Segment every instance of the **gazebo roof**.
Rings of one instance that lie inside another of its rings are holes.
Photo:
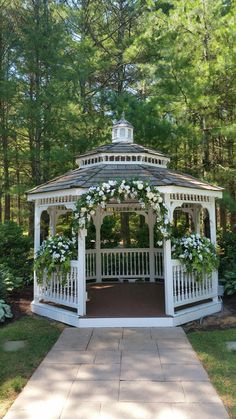
[[[80,168],[70,171],[65,174],[54,179],[29,191],[30,194],[42,193],[65,189],[84,188],[86,189],[90,187],[112,179],[128,179],[137,178],[144,181],[148,180],[152,186],[168,186],[172,185],[182,187],[199,189],[207,191],[221,191],[222,188],[208,184],[189,175],[174,171],[167,168],[150,166],[141,164],[135,164],[131,165],[127,164],[103,164],[95,166]]]
[[[121,143],[112,143],[106,144],[82,154],[81,154],[77,157],[80,159],[84,157],[91,156],[100,153],[109,153],[118,154],[116,153],[127,154],[139,153],[154,154],[160,156],[167,157],[169,161],[168,156],[161,152],[138,144],[132,143],[126,143],[119,142]]]
[[[133,143],[133,127],[126,119],[122,119],[114,124],[112,130],[112,143],[103,145],[97,148],[78,156],[76,162],[80,167],[32,189],[28,193],[31,195],[42,194],[50,192],[68,191],[73,189],[87,189],[92,186],[95,186],[113,179],[138,179],[144,181],[149,181],[152,186],[165,187],[174,186],[180,188],[187,188],[206,191],[220,192],[222,188],[214,186],[188,175],[169,169],[167,165],[170,159],[166,155],[161,152]]]

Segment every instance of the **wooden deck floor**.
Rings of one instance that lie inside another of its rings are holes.
[[[87,303],[87,313],[86,317],[165,317],[165,311],[164,284],[156,283],[103,283],[101,284],[89,284],[87,287],[89,301]]]

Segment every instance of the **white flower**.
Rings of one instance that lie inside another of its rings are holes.
[[[86,207],[82,207],[81,210],[82,213],[86,212],[87,208],[86,210]]]
[[[104,193],[101,189],[99,192],[99,196],[103,196],[104,194]]]
[[[154,198],[154,193],[150,192],[147,193],[147,198],[151,200],[152,199]]]
[[[162,246],[163,244],[163,242],[162,241],[158,241],[157,244],[158,246]]]
[[[55,252],[54,252],[52,256],[55,260],[56,259],[60,257],[60,254]]]
[[[137,186],[139,190],[143,190],[144,186],[143,184],[139,182],[137,185]]]

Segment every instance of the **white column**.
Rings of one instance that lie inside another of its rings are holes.
[[[87,229],[83,229],[79,231],[78,236],[78,280],[77,284],[78,296],[78,315],[83,317],[86,313],[86,264],[85,245],[85,241],[87,234]]]
[[[164,244],[163,248],[164,252],[164,273],[165,295],[165,307],[166,315],[174,316],[174,305],[173,284],[172,264],[171,255],[171,240],[164,240]],[[173,212],[171,211],[169,194],[165,194],[165,203],[168,209],[170,222],[173,218]]]
[[[198,234],[200,234],[200,216],[201,206],[200,208],[197,204],[193,204],[193,219],[195,231]]]
[[[211,198],[211,203],[206,206],[204,206],[208,211],[209,212],[210,232],[210,237],[211,241],[215,246],[216,244],[216,222],[215,203],[215,198]],[[214,301],[218,301],[218,270],[214,270],[212,273],[212,278],[213,284],[212,282],[213,288],[213,292],[215,296],[213,299]]]
[[[154,254],[154,235],[155,217],[152,210],[149,210],[148,213],[148,218],[149,238],[149,260],[150,278],[150,282],[155,282],[155,268],[154,263],[155,265]]]
[[[99,209],[97,209],[96,214],[93,218],[96,231],[96,243],[95,247],[96,251],[96,282],[100,282],[102,281],[101,262],[101,232],[102,218],[101,213]]]
[[[49,232],[51,236],[54,236],[56,233],[56,223],[57,219],[56,208],[52,207],[51,206],[48,210],[49,218]]]
[[[42,209],[38,206],[37,201],[35,203],[35,207],[34,226],[34,257],[36,257],[36,254],[40,246],[40,225]],[[34,270],[34,300],[35,302],[39,301],[39,294],[37,280],[36,273]]]
[[[209,209],[208,208],[209,213],[210,227],[210,232],[211,242],[214,244],[216,244],[216,219],[215,204],[215,200],[216,199],[212,198],[211,205]]]

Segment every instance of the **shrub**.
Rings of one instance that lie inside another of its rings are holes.
[[[232,270],[225,271],[223,280],[220,282],[222,282],[224,286],[224,290],[227,295],[231,295],[236,294],[236,266],[234,266]]]
[[[3,323],[6,319],[7,318],[12,318],[13,316],[11,309],[9,305],[5,303],[5,301],[1,299],[0,302],[0,322]]]
[[[24,282],[22,277],[17,276],[13,273],[11,269],[4,265],[0,265],[0,298],[3,298],[10,292],[21,287],[22,286]]]
[[[236,233],[230,232],[229,231],[224,233],[220,233],[218,236],[218,243],[220,247],[221,250],[220,255],[220,266],[219,268],[220,274],[223,274],[225,270],[228,270],[229,266],[235,265],[236,268]]]
[[[12,281],[13,276],[17,278],[22,278],[22,280],[29,280],[29,278],[32,274],[32,266],[29,257],[30,257],[31,241],[29,238],[24,236],[21,228],[15,223],[11,221],[9,221],[2,224],[0,224],[0,265],[4,265],[5,269],[8,270],[8,275],[11,275]]]

